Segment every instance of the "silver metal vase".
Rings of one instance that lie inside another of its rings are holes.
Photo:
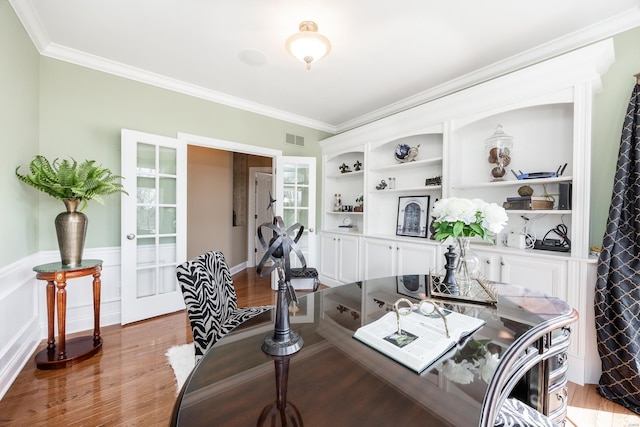
[[[80,201],[79,199],[63,199],[67,211],[57,215],[55,222],[57,236],[62,265],[67,266],[77,266],[81,264],[88,221],[87,216],[81,212],[77,212],[77,208]]]

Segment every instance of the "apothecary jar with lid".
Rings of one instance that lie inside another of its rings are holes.
[[[507,134],[502,130],[502,126],[499,124],[492,135],[485,140],[485,152],[489,163],[494,165],[490,171],[491,176],[494,181],[503,179],[506,172],[506,168],[511,162],[511,154],[513,146],[513,137]]]

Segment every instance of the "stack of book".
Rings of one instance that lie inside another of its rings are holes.
[[[503,207],[508,210],[553,210],[553,201],[545,196],[522,196],[520,197],[508,197],[504,203],[503,202]]]

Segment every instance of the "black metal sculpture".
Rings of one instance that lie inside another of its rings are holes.
[[[290,281],[291,277],[290,256],[292,252],[296,255],[302,264],[303,268],[306,268],[306,262],[302,253],[297,244],[305,228],[297,222],[286,229],[281,216],[275,216],[272,223],[264,223],[258,227],[257,233],[260,243],[266,251],[257,268],[258,274],[263,277],[269,275],[277,268],[278,278],[278,284],[275,329],[272,337],[265,337],[262,348],[265,353],[274,356],[281,356],[290,355],[300,350],[303,345],[303,339],[299,334],[291,330],[288,307],[292,301],[297,303],[297,297],[294,289]],[[272,237],[267,244],[262,232],[262,227],[272,230]],[[274,262],[269,266],[265,267],[270,260]]]
[[[306,262],[302,253],[297,244],[305,228],[297,222],[287,229],[281,217],[275,216],[272,223],[265,223],[259,226],[257,232],[260,243],[266,251],[257,268],[258,275],[265,277],[277,269],[278,277],[278,288],[275,326],[273,336],[265,336],[262,346],[262,351],[273,357],[276,377],[276,401],[266,406],[261,413],[257,425],[262,426],[268,423],[273,426],[279,416],[282,426],[291,425],[295,427],[302,427],[303,423],[301,415],[297,407],[287,400],[288,376],[291,355],[300,350],[303,345],[303,339],[299,334],[290,329],[289,304],[293,301],[297,303],[297,297],[294,289],[291,284],[290,255],[292,251],[300,260],[305,269]],[[272,236],[267,244],[262,232],[263,227],[272,230]],[[272,197],[268,209],[272,208],[274,200]],[[264,268],[270,260],[274,262],[268,267]]]

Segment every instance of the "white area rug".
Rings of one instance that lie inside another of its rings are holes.
[[[170,347],[165,354],[167,356],[169,365],[172,367],[176,378],[177,386],[176,395],[179,393],[185,381],[195,365],[195,349],[193,343],[181,345]]]

